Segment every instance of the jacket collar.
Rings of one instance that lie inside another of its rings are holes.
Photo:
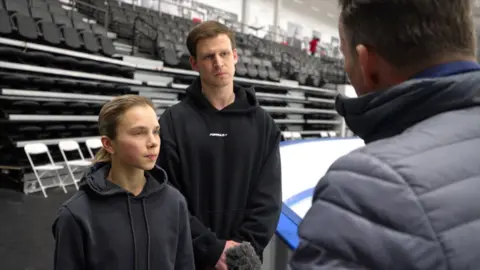
[[[382,91],[375,92],[356,98],[349,98],[342,96],[338,96],[336,102],[336,108],[339,114],[345,117],[346,122],[350,129],[367,143],[377,140],[397,135],[417,123],[435,115],[445,112],[475,106],[480,106],[480,67],[477,63],[469,62],[453,62],[428,69],[418,74],[411,79],[405,82]]]

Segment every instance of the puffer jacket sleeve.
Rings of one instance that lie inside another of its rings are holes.
[[[334,163],[315,188],[312,205],[299,227],[300,245],[294,253],[290,263],[292,269],[299,270],[313,269],[317,270],[364,269],[414,270],[419,269],[445,269],[445,261],[430,254],[438,254],[440,247],[422,205],[402,175],[404,173],[408,174],[408,167],[401,173],[375,157],[361,151],[356,151],[341,158]]]

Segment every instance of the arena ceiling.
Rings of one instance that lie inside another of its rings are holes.
[[[300,14],[304,14],[317,19],[324,24],[336,28],[338,24],[338,17],[339,13],[338,4],[337,0],[282,0],[282,9],[288,9]]]
[[[333,27],[337,27],[338,17],[339,15],[338,0],[282,0],[282,4],[283,8],[290,9],[298,13],[305,14],[311,17],[317,18],[323,23]],[[477,23],[477,29],[480,29],[480,0],[472,0],[473,6],[473,12],[475,19]]]

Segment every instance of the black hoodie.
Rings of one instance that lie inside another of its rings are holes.
[[[259,256],[275,232],[281,208],[281,172],[279,148],[280,132],[270,115],[258,105],[253,89],[233,88],[236,96],[234,103],[219,111],[213,107],[201,92],[201,84],[198,78],[187,90],[187,96],[182,102],[167,109],[160,120],[162,144],[158,162],[167,172],[171,183],[185,196],[191,215],[190,219],[195,257],[196,267],[201,270],[208,266],[215,266],[224,248],[225,240],[246,241],[251,243]]]
[[[157,176],[156,181],[149,173],[145,173],[147,181],[141,194],[136,196],[105,179],[110,169],[109,163],[99,163],[94,165],[84,177],[86,184],[60,208],[58,215],[53,225],[53,232],[56,242],[54,265],[54,269],[63,270],[141,270],[190,270],[194,269],[193,260],[193,255],[188,218],[188,212],[184,198],[178,191],[166,184],[167,180],[165,173],[161,168],[156,168],[152,171]]]

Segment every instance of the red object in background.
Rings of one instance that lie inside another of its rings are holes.
[[[196,24],[203,22],[202,21],[202,19],[198,18],[196,18],[196,17],[191,20]]]
[[[319,40],[317,39],[313,39],[312,41],[311,39],[310,46],[310,51],[311,53],[315,53],[317,49],[317,47]]]

